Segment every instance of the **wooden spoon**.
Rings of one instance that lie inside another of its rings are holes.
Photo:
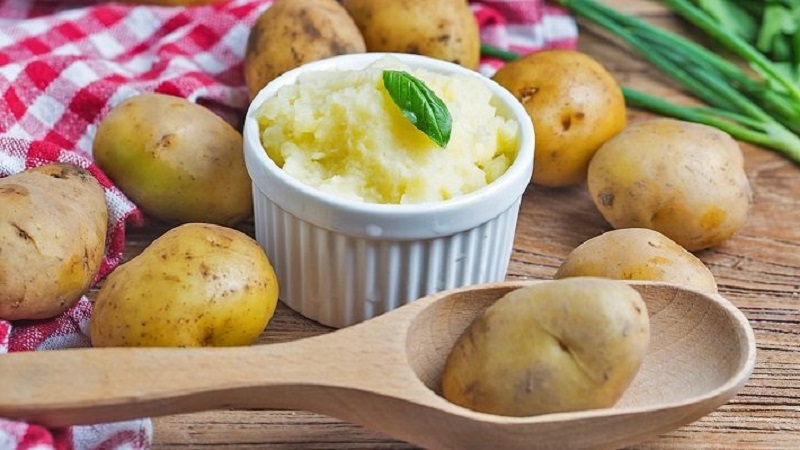
[[[454,342],[476,315],[506,292],[533,282],[508,282],[459,289],[426,297],[369,321],[327,334],[285,343],[235,348],[102,348],[6,354],[0,357],[0,417],[16,418],[52,426],[95,423],[229,407],[307,410],[343,419],[427,448],[458,449],[481,448],[611,448],[629,445],[673,429],[702,417],[730,399],[746,383],[755,363],[755,344],[753,332],[742,312],[722,297],[657,283],[630,282],[645,298],[651,318],[651,345],[639,373],[625,395],[614,408],[517,418],[479,413],[451,404],[438,394],[444,362]]]

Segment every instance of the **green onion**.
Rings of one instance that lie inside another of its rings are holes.
[[[800,14],[800,8],[785,0],[767,0],[771,5],[758,9],[753,7],[728,8],[730,0],[695,0],[696,5],[689,0],[664,0],[674,10],[752,67],[753,72],[741,68],[739,64],[691,40],[604,5],[594,0],[555,0],[574,13],[611,33],[707,105],[702,107],[679,105],[634,89],[622,87],[628,105],[667,116],[717,127],[738,139],[776,151],[800,165],[800,87],[796,78],[800,79],[800,51],[793,45],[800,42],[800,31],[788,25],[771,29],[765,38],[762,20],[768,8],[785,8],[784,14]],[[772,51],[787,46],[776,42],[788,42],[790,51],[780,50],[785,57],[790,59],[785,66],[764,53],[755,45],[760,35],[763,41],[769,40]],[[516,59],[522,55],[482,45],[483,54],[507,60]]]

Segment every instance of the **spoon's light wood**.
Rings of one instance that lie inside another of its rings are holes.
[[[0,357],[0,417],[17,418],[53,426],[111,421],[227,407],[307,410],[340,418],[428,448],[612,448],[633,444],[698,419],[727,401],[745,384],[755,363],[755,342],[752,330],[741,312],[721,296],[705,294],[665,284],[630,282],[645,298],[651,318],[651,345],[640,372],[617,406],[607,409],[516,418],[478,413],[451,404],[438,395],[444,361],[455,340],[474,317],[505,292],[533,282],[508,282],[455,290],[427,297],[367,322],[320,336],[286,343],[236,348],[175,349],[161,348],[102,348],[7,354]]]

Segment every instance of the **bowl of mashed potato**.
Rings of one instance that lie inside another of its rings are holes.
[[[303,65],[273,80],[253,99],[244,123],[244,158],[253,184],[256,239],[266,251],[276,271],[283,303],[306,317],[332,327],[350,326],[432,293],[463,286],[504,280],[510,260],[520,203],[533,171],[534,130],[525,109],[509,92],[482,74],[442,60],[411,54],[366,53],[338,56]],[[449,115],[449,138],[444,145],[433,138],[429,128],[419,125],[432,108],[418,89],[420,83],[439,100]],[[417,84],[389,85],[385,76],[388,71],[414,80]],[[397,95],[411,103],[398,102]]]

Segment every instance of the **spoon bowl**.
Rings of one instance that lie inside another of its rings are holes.
[[[745,316],[724,297],[662,283],[628,282],[643,295],[651,320],[651,342],[641,369],[621,400],[611,408],[525,417],[509,417],[475,412],[450,403],[439,394],[445,359],[457,338],[478,314],[507,292],[540,281],[495,283],[461,288],[428,296],[368,321],[324,335],[284,343],[232,348],[102,348],[8,354],[0,357],[0,386],[15,386],[14,392],[0,392],[0,417],[16,418],[52,426],[105,422],[228,407],[306,410],[337,417],[423,447],[435,449],[502,448],[615,448],[630,445],[674,429],[704,416],[729,400],[746,383],[755,363],[754,334]]]

